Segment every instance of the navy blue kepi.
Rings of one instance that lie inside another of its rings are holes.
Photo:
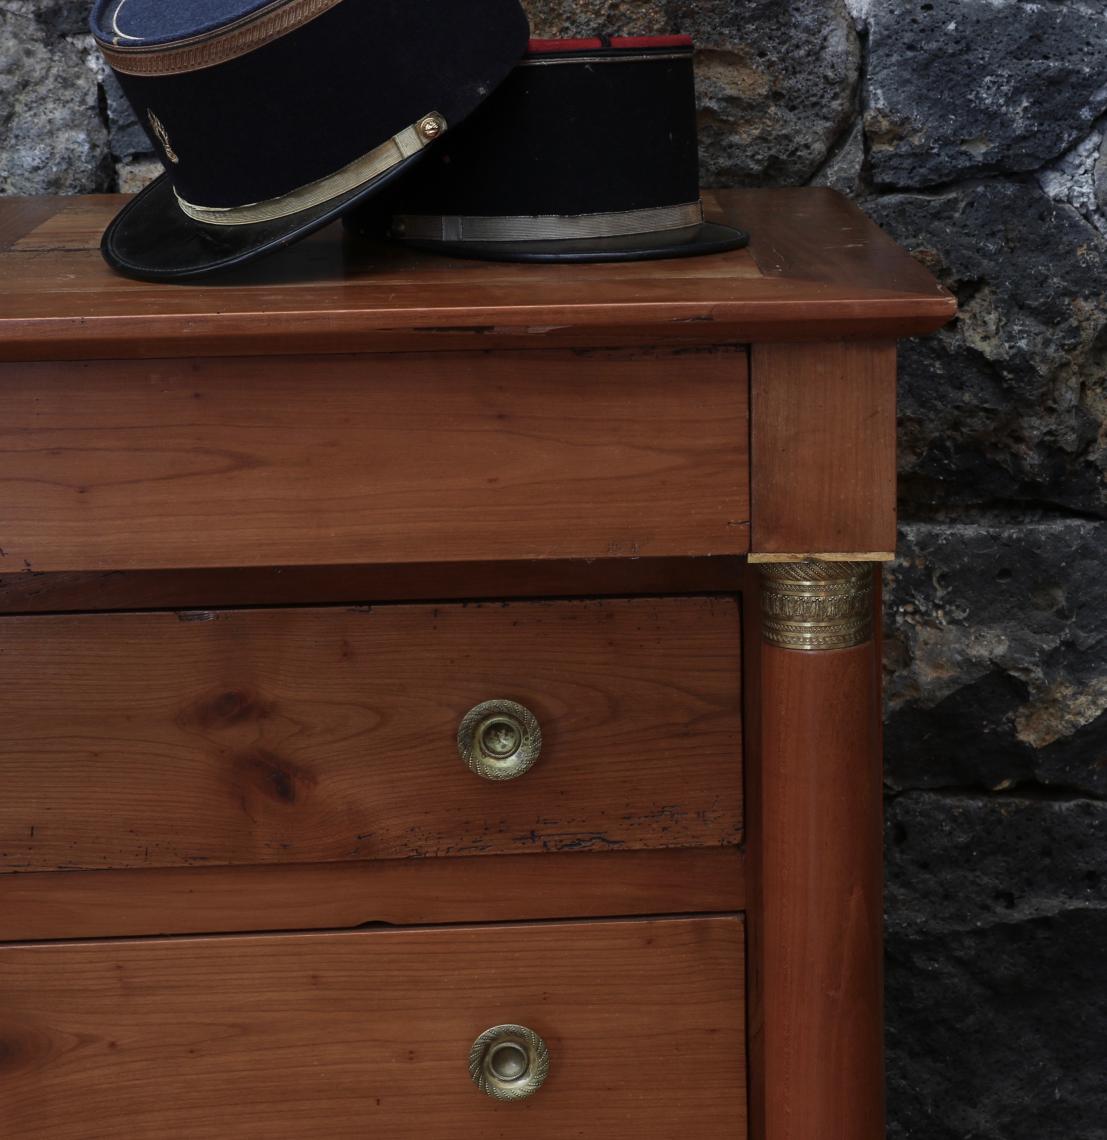
[[[509,74],[527,47],[528,22],[517,0],[202,0],[97,0],[91,19],[92,32],[159,155],[166,172],[124,208],[105,232],[101,248],[108,263],[124,274],[147,280],[183,280],[241,265],[298,240],[376,194],[464,121]]]

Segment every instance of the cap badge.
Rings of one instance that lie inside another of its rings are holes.
[[[172,147],[167,130],[152,109],[148,109],[147,115],[150,126],[163,149],[168,160],[174,164],[179,164],[180,160]]]

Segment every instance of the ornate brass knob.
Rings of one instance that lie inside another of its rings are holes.
[[[542,742],[541,730],[535,715],[520,704],[506,700],[492,700],[478,705],[465,715],[458,729],[458,752],[473,773],[490,780],[505,780],[517,778],[529,770],[539,758]]]
[[[524,1099],[534,1094],[547,1078],[549,1067],[549,1054],[547,1046],[540,1036],[527,1027],[507,1024],[494,1027],[481,1034],[474,1043],[470,1052],[469,1065],[470,1075],[477,1087],[494,1099],[502,1101],[514,1101]]]

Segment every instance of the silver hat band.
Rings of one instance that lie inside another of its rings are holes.
[[[326,203],[385,174],[444,134],[447,128],[446,120],[438,113],[431,113],[332,175],[267,201],[232,207],[204,207],[187,202],[177,194],[178,205],[187,216],[198,222],[224,226],[247,225],[277,220]]]
[[[698,201],[681,205],[578,215],[490,216],[400,215],[393,218],[392,235],[399,238],[451,242],[471,241],[486,242],[551,241],[621,237],[683,229],[701,224],[703,220],[702,203]]]
[[[597,54],[600,49],[593,49],[589,52],[574,55],[556,56],[545,58],[538,55],[524,58],[516,67],[543,67],[570,64],[585,64],[591,67],[608,64],[637,63],[664,60],[693,60],[693,53],[691,48],[669,52],[661,52],[655,51],[641,52],[625,49],[618,49],[618,54],[606,55]]]

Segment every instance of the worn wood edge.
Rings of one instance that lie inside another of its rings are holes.
[[[806,311],[807,325],[796,325],[795,302],[783,300],[742,304],[743,309],[765,308],[742,319],[734,318],[731,304],[691,305],[661,321],[646,303],[636,307],[611,304],[562,312],[539,327],[530,315],[512,319],[509,310],[445,311],[401,325],[368,327],[365,312],[289,314],[285,327],[275,331],[258,315],[230,333],[216,321],[188,316],[142,317],[67,318],[0,320],[0,362],[20,363],[75,360],[176,358],[182,356],[296,355],[314,353],[481,351],[511,347],[529,350],[582,347],[598,348],[650,344],[661,346],[836,340],[885,340],[926,335],[943,327],[956,313],[956,302],[913,303],[905,312],[903,301],[889,300],[864,304],[826,299]]]
[[[332,322],[320,318],[326,314],[312,314],[308,322],[274,332],[261,324],[230,334],[208,319],[187,317],[110,317],[97,320],[117,322],[110,330],[93,327],[77,319],[0,320],[0,362],[19,363],[117,359],[175,359],[187,354],[192,357],[326,354],[480,352],[499,350],[541,351],[568,348],[617,349],[643,346],[644,340],[668,349],[713,346],[729,339],[732,347],[747,343],[738,334],[729,337],[708,321],[700,328],[692,320],[672,326],[611,326],[605,321],[587,327],[568,319],[554,326],[526,324],[492,326],[478,321],[366,329],[355,310]],[[183,333],[173,330],[182,323],[193,331]]]
[[[764,928],[763,851],[762,774],[765,761],[761,746],[761,656],[762,634],[760,593],[761,577],[756,565],[747,561],[741,581],[743,708],[743,790],[745,849],[747,853],[746,954],[747,1106],[749,1122],[749,1140],[772,1140],[765,1133],[765,1008],[763,978],[765,949]]]
[[[837,562],[887,562],[894,561],[896,557],[895,552],[819,552],[797,553],[751,553],[747,557],[749,564],[773,564],[800,563],[810,561]]]
[[[0,876],[0,942],[355,928],[372,923],[398,926],[623,917],[651,914],[738,913],[746,907],[746,861],[742,847],[654,851],[556,853],[308,865],[14,873]]]
[[[754,238],[748,251],[730,255],[742,284],[721,294],[708,279],[727,279],[728,260],[706,259],[668,264],[662,281],[678,276],[692,281],[692,296],[681,285],[643,291],[619,273],[591,299],[557,286],[557,277],[532,277],[552,287],[521,304],[508,302],[493,289],[480,304],[479,287],[460,297],[411,289],[419,266],[391,265],[416,304],[398,302],[392,293],[358,295],[357,278],[308,271],[301,281],[295,268],[228,285],[221,303],[197,302],[193,296],[162,286],[155,305],[143,302],[138,289],[133,306],[118,298],[112,313],[67,312],[51,318],[25,306],[0,318],[0,357],[15,361],[108,358],[121,355],[152,359],[164,356],[317,352],[322,339],[328,352],[397,351],[498,347],[511,341],[564,346],[636,343],[652,336],[665,343],[708,342],[731,338],[742,342],[893,338],[933,332],[957,313],[956,299],[852,201],[827,188],[705,191],[710,217],[750,230]],[[9,209],[0,215],[0,252],[29,277],[44,253],[55,258],[51,272],[64,274],[65,257],[98,258],[92,240],[79,248],[13,249],[21,236],[72,203],[64,199],[7,199]],[[255,286],[278,291],[308,287],[302,307],[293,302],[277,323],[244,293]],[[102,212],[104,226],[127,199],[102,195],[79,199]],[[438,260],[438,268],[473,275],[475,287],[488,279],[489,270]],[[321,283],[355,285],[324,305],[310,290]],[[601,267],[581,281],[606,282]],[[794,224],[782,231],[780,219],[794,212]],[[519,285],[517,274],[495,283]]]
[[[0,574],[0,615],[164,609],[203,611],[242,606],[372,604],[567,597],[663,596],[672,594],[733,593],[744,561],[739,554],[695,557],[604,558],[494,563],[416,563],[358,566],[345,565],[236,567],[189,570],[120,570]]]

